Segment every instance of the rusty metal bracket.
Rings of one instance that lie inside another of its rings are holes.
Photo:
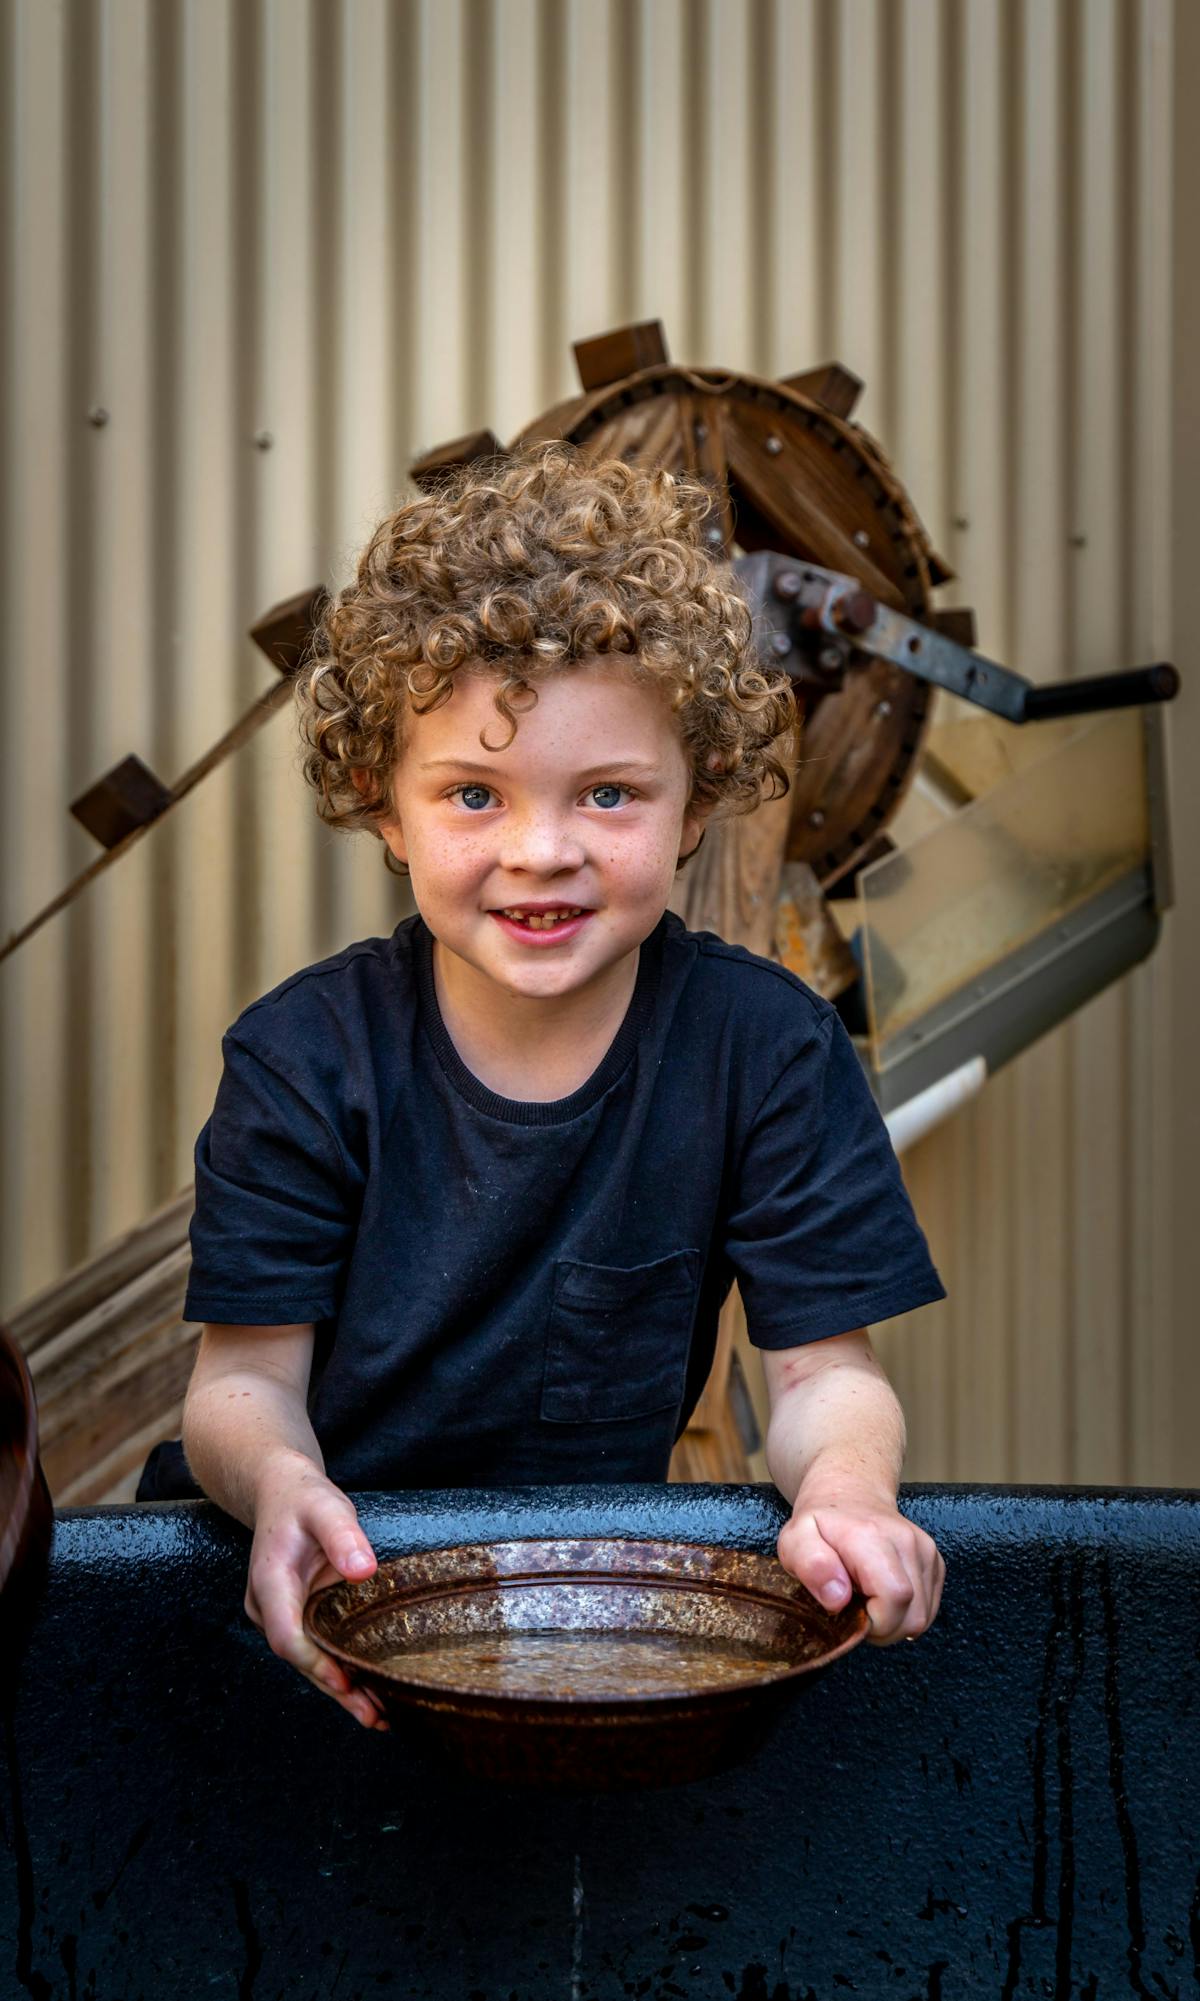
[[[1171,700],[1179,692],[1180,674],[1167,662],[1102,675],[1037,685],[940,631],[882,603],[851,576],[767,551],[739,560],[735,567],[753,590],[763,630],[759,644],[795,678],[835,684],[858,657],[882,659],[1016,724]]]

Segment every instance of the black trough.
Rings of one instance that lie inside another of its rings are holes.
[[[499,1791],[455,1777],[395,1739],[364,1731],[274,1658],[241,1612],[248,1535],[205,1503],[64,1511],[58,1518],[49,1583],[21,1667],[1,1790],[0,1995],[51,2001],[475,2001],[725,2001],[838,2001],[838,1996],[1183,2000],[1200,1990],[1200,1495],[1155,1492],[908,1488],[903,1504],[941,1543],[949,1573],[941,1620],[918,1645],[856,1650],[797,1699],[770,1746],[741,1768],[700,1784],[655,1793],[578,1797]],[[355,1497],[379,1555],[519,1535],[646,1535],[770,1551],[785,1508],[772,1489],[668,1486]]]

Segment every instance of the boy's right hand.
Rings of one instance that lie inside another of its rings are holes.
[[[366,1727],[385,1730],[390,1728],[376,1700],[366,1689],[355,1685],[341,1664],[309,1640],[301,1624],[304,1605],[313,1591],[344,1577],[357,1580],[372,1575],[378,1562],[348,1497],[310,1462],[291,1454],[286,1462],[271,1468],[260,1483],[245,1605],[247,1616],[263,1632],[273,1652],[295,1668]]]

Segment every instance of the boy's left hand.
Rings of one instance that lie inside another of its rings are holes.
[[[830,1611],[841,1609],[855,1588],[865,1599],[871,1626],[867,1637],[874,1645],[890,1645],[901,1639],[914,1639],[926,1630],[938,1613],[945,1573],[944,1561],[931,1538],[884,1497],[868,1494],[841,1493],[835,1502],[801,1492],[777,1541],[778,1560]]]

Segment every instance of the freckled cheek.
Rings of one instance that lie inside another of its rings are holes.
[[[680,829],[673,820],[667,824],[661,824],[655,829],[652,837],[648,838],[646,846],[646,868],[651,871],[667,868],[673,870],[679,848]]]
[[[416,887],[428,896],[450,900],[472,892],[492,866],[492,857],[483,842],[434,834],[410,846],[410,870]]]
[[[655,893],[660,889],[664,877],[673,877],[678,848],[664,835],[647,839],[628,846],[614,844],[604,861],[605,871],[613,885],[620,883],[631,892]]]

